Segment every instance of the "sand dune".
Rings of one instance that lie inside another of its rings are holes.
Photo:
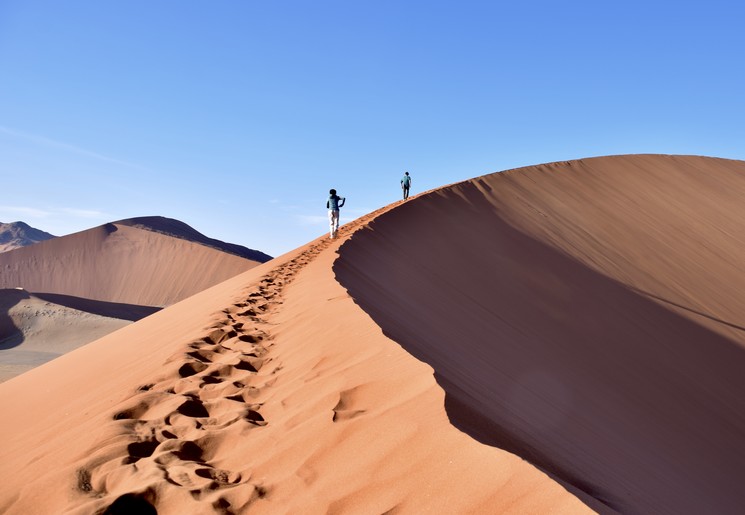
[[[6,289],[0,291],[0,382],[16,376],[125,326],[155,312],[159,308],[117,304],[52,294],[33,295],[24,290]]]
[[[630,513],[741,513],[745,498],[740,482],[745,473],[745,277],[741,270],[745,236],[745,218],[740,215],[745,195],[745,163],[712,158],[644,155],[590,159],[532,167],[483,177],[434,192],[381,216],[343,246],[335,268],[339,281],[388,336],[435,369],[437,380],[447,393],[446,408],[452,423],[482,442],[515,452],[543,468],[599,511]]]
[[[67,352],[152,313],[162,306],[173,303],[266,261],[270,257],[254,250],[208,238],[182,222],[162,217],[144,217],[125,220],[19,249],[0,255],[0,288],[22,287],[34,294],[21,303],[13,301],[14,294],[2,300],[6,309],[0,309],[0,316],[13,321],[12,328],[0,334],[0,380],[4,380]]]
[[[0,362],[0,382],[20,374],[129,324],[130,321],[96,315],[49,302],[21,290],[0,290],[0,348],[2,355]]]
[[[544,165],[486,176],[424,194],[344,226],[339,241],[322,238],[195,295],[0,385],[0,409],[7,423],[0,425],[0,513],[159,513],[586,513],[739,513],[745,501],[739,482],[745,471],[743,340],[743,279],[738,271],[745,225],[736,215],[745,189],[745,163],[707,158],[670,156],[618,156]]]
[[[10,423],[0,425],[1,459],[0,511],[4,513],[147,513],[172,514],[195,513],[455,513],[478,512],[533,513],[580,513],[587,510],[579,501],[537,469],[512,454],[477,443],[448,424],[443,407],[443,395],[428,366],[417,361],[388,339],[333,278],[332,266],[339,245],[368,218],[342,228],[340,241],[321,239],[198,294],[14,379],[0,385],[0,409]]]
[[[0,254],[0,288],[21,287],[29,291],[59,294],[110,302],[164,307],[255,266],[259,263],[203,245],[148,229],[113,223]]]
[[[112,223],[119,225],[125,225],[152,231],[197,243],[248,259],[254,261],[261,263],[268,261],[273,258],[262,252],[239,245],[225,242],[212,238],[206,236],[181,221],[159,216],[147,216],[120,220]]]

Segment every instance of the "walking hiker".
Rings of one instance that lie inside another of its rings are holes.
[[[336,237],[339,225],[339,217],[340,213],[339,209],[344,206],[345,198],[337,196],[335,189],[331,189],[329,199],[328,197],[326,208],[327,206],[330,226],[330,238],[334,238]]]
[[[401,185],[403,192],[403,198],[404,200],[408,199],[410,186],[412,181],[410,176],[409,175],[408,171],[407,170],[401,180]]]

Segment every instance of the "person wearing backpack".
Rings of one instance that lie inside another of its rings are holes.
[[[334,238],[336,237],[339,225],[340,208],[344,206],[345,198],[337,196],[335,189],[331,189],[329,199],[328,197],[326,208],[327,206],[330,226],[330,238]]]
[[[412,181],[410,176],[409,175],[408,171],[407,171],[401,180],[401,185],[403,192],[403,198],[404,200],[408,199],[410,186]]]

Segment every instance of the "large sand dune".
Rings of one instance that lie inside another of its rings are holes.
[[[108,302],[98,309],[97,302],[81,299],[77,302],[69,302],[64,298],[58,298],[59,303],[52,302],[49,295],[44,298],[28,293],[24,290],[8,289],[0,291],[0,382],[20,374],[72,350],[132,323],[127,318],[127,314],[136,315],[141,318],[153,312],[153,308],[146,308],[135,306],[117,311]],[[76,305],[78,309],[70,306]]]
[[[152,306],[166,306],[256,266],[260,262],[242,257],[180,237],[135,225],[129,220],[124,223],[112,223],[70,235],[46,241],[0,254],[0,288],[22,287],[28,291],[59,294],[111,302]]]
[[[631,513],[742,513],[745,501],[745,353],[745,274],[741,273],[745,249],[745,163],[711,158],[643,155],[591,159],[533,167],[486,176],[434,192],[379,217],[342,247],[335,269],[340,282],[387,335],[434,369],[438,381],[447,393],[446,406],[451,422],[482,442],[515,452],[542,467],[598,510]]]
[[[72,350],[102,337],[155,312],[160,308],[113,303],[53,294],[33,294],[21,289],[0,289],[0,382],[16,376]]]
[[[484,177],[431,192],[344,226],[338,241],[322,238],[191,297],[1,385],[0,513],[41,513],[233,513],[584,513],[590,508],[609,513],[740,513],[745,500],[739,484],[745,470],[745,418],[742,279],[737,272],[744,234],[737,201],[745,194],[745,163],[695,157],[627,156],[544,165]]]
[[[146,216],[120,220],[112,223],[119,225],[125,225],[152,231],[197,243],[210,247],[254,261],[261,263],[268,261],[273,258],[262,252],[239,245],[225,242],[212,238],[208,237],[181,221],[161,216]]]
[[[389,340],[334,279],[332,268],[338,246],[367,219],[342,228],[340,241],[319,240],[207,290],[0,385],[0,410],[8,423],[0,425],[0,511],[4,513],[157,513],[161,515],[192,513],[463,513],[467,512],[578,513],[588,510],[574,497],[534,467],[514,455],[476,442],[449,425],[443,407],[443,392],[435,383],[431,370]]]

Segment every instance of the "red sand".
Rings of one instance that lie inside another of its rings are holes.
[[[105,315],[76,308],[72,306],[59,304],[29,293],[24,290],[8,289],[0,289],[0,382],[16,376],[72,350],[102,337],[131,323],[130,319],[120,316]],[[85,304],[96,304],[98,301],[87,301],[83,300],[78,302],[81,308],[86,308]],[[144,312],[140,318],[150,313]]]
[[[105,301],[152,306],[169,305],[256,266],[256,262],[189,241],[127,225],[107,224],[89,230],[41,242],[0,254],[0,267],[4,271],[0,277],[0,288],[22,287],[28,291],[60,294]]]
[[[619,156],[545,165],[490,175],[440,190],[379,217],[344,246],[335,268],[340,282],[386,334],[433,368],[447,394],[446,407],[452,423],[481,441],[513,451],[544,468],[597,509],[634,513],[738,513],[745,504],[745,491],[739,483],[745,475],[745,277],[741,270],[745,246],[745,218],[740,215],[745,197],[745,163],[711,158],[659,156]]]
[[[101,513],[111,503],[154,506],[161,515],[188,513],[580,513],[592,508],[609,513],[738,513],[745,504],[739,482],[744,473],[745,409],[742,323],[744,280],[737,270],[745,229],[737,207],[745,193],[745,163],[695,157],[621,156],[539,166],[487,176],[425,194],[344,227],[339,241],[319,240],[244,273],[0,385],[0,409],[6,422],[0,428],[0,513]],[[515,452],[549,472],[549,476],[511,452]]]
[[[428,512],[583,513],[587,508],[548,477],[515,455],[476,443],[448,423],[443,407],[443,395],[428,367],[414,359],[381,333],[334,279],[332,269],[338,246],[364,220],[341,229],[342,239],[331,242],[323,238],[192,297],[0,385],[0,409],[9,423],[0,426],[0,441],[4,442],[0,463],[0,512],[98,514],[113,503],[154,505],[160,515],[191,513],[413,513]]]

